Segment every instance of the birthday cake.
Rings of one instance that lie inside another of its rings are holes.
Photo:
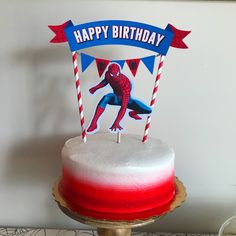
[[[62,162],[63,170],[59,188],[61,195],[65,198],[71,209],[85,216],[92,217],[98,219],[121,220],[130,220],[146,218],[159,214],[169,206],[175,195],[174,174],[174,154],[173,150],[160,140],[151,139],[146,143],[141,143],[140,137],[133,135],[126,135],[122,136],[122,144],[117,144],[114,136],[104,133],[100,133],[90,137],[89,145],[82,142],[80,137],[76,137],[68,140],[65,144],[62,150]]]
[[[69,139],[65,144],[62,150],[62,175],[58,189],[70,210],[84,216],[105,220],[136,220],[159,216],[168,211],[176,195],[174,171],[174,151],[160,140],[156,140],[148,137],[151,120],[165,57],[170,47],[181,48],[188,48],[183,39],[191,32],[176,29],[173,25],[168,24],[165,29],[137,22],[118,20],[107,20],[74,25],[71,20],[59,25],[50,25],[49,28],[56,34],[50,42],[55,43],[68,42],[72,53],[72,57],[81,127],[81,136]],[[156,53],[140,58],[131,58],[119,60],[99,58],[78,51],[87,48],[108,45],[118,45],[131,46],[149,50]],[[89,90],[91,96],[97,97],[98,101],[89,125],[86,129],[83,107],[80,80],[81,73],[85,72],[90,65],[94,67],[96,63],[99,79],[94,80],[93,85]],[[124,118],[130,119],[134,121],[146,119],[143,139],[139,136],[126,134],[122,135],[122,144],[117,144],[114,133],[119,133],[125,130]],[[143,87],[139,96],[134,96],[133,83],[140,64],[144,65],[151,76],[155,74],[154,88],[149,88],[142,77]],[[101,119],[109,106],[118,107],[117,114],[109,128],[112,134],[106,133],[98,133]],[[142,95],[148,91],[152,92],[151,101],[143,100]],[[80,55],[81,66],[78,66],[77,55]],[[96,134],[90,136],[87,143],[87,134]],[[103,91],[103,96],[96,91]],[[108,94],[106,88],[110,90]]]

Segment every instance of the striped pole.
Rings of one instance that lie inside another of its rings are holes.
[[[72,58],[73,62],[74,74],[76,81],[76,85],[77,97],[79,109],[80,119],[81,126],[82,132],[82,138],[84,143],[86,143],[86,134],[85,125],[83,109],[82,99],[81,90],[79,75],[77,59],[76,51],[75,51],[73,52],[72,53]]]
[[[151,100],[150,105],[153,110],[154,107],[156,98],[159,84],[160,79],[163,67],[165,56],[161,55],[160,57],[160,61],[159,62],[157,75],[155,81],[154,87],[152,95],[152,99]],[[145,127],[144,134],[142,142],[147,142],[148,135],[151,122],[151,116],[150,114],[147,118],[146,124]]]

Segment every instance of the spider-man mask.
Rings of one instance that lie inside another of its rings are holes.
[[[112,64],[108,67],[108,71],[111,77],[114,78],[118,78],[120,74],[120,67],[116,64]]]

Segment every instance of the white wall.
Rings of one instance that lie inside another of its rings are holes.
[[[151,127],[151,136],[162,139],[174,147],[176,154],[176,175],[187,185],[188,199],[182,207],[167,215],[155,224],[149,226],[149,229],[160,231],[191,232],[216,232],[224,219],[236,213],[236,167],[235,149],[236,135],[235,80],[236,30],[234,23],[236,19],[236,2],[196,2],[122,1],[118,2],[62,1],[24,1],[0,1],[0,25],[1,29],[0,60],[0,105],[1,109],[0,122],[1,131],[0,136],[0,225],[11,226],[84,227],[88,226],[78,224],[61,213],[51,196],[51,186],[60,174],[60,151],[65,139],[80,133],[71,60],[67,45],[50,45],[49,41],[53,35],[46,26],[50,24],[59,24],[71,18],[75,24],[106,19],[120,19],[137,21],[155,25],[163,28],[169,23],[192,32],[185,40],[189,46],[188,50],[171,49],[167,58],[159,91],[157,104]],[[99,47],[93,50],[84,51],[96,56],[108,58],[122,58],[146,55],[151,52],[135,49],[124,50]],[[84,80],[83,85],[85,109],[85,114],[90,115],[96,102],[89,102],[86,90],[97,78],[95,67],[91,66],[84,75],[93,80]],[[137,129],[131,122],[128,131],[142,134],[142,124]],[[137,77],[141,79],[146,73],[145,68],[140,68]],[[136,93],[143,94],[141,85],[137,82]],[[149,96],[149,89],[145,89],[144,95]],[[107,119],[112,119],[115,113],[113,111]]]

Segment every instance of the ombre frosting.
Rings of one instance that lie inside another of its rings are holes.
[[[110,134],[105,133],[90,136],[87,143],[83,143],[80,136],[68,140],[65,144],[62,150],[62,167],[63,165],[62,178],[60,184],[60,191],[62,195],[70,205],[73,210],[77,211],[83,215],[100,219],[121,220],[132,220],[145,218],[157,214],[166,209],[172,200],[175,194],[174,175],[174,151],[161,141],[150,138],[147,143],[142,143],[140,137],[135,135],[123,135],[121,143],[117,145],[115,136]]]

